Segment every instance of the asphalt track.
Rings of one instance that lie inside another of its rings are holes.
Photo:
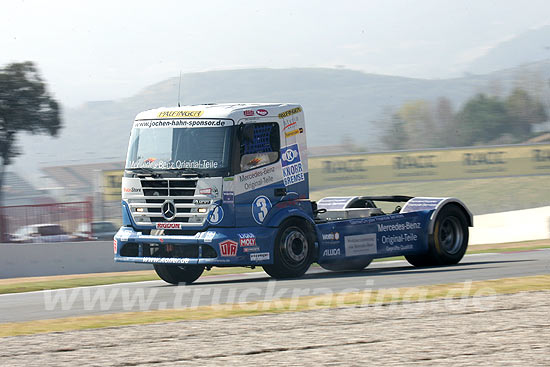
[[[362,272],[339,273],[329,272],[313,267],[303,278],[280,281],[274,281],[264,273],[250,273],[234,275],[212,276],[203,276],[195,284],[188,286],[171,286],[161,281],[153,281],[46,291],[0,295],[0,323],[124,312],[194,307],[204,305],[257,301],[340,292],[463,282],[465,287],[471,281],[535,275],[550,274],[550,248],[523,252],[468,255],[456,266],[422,268],[414,268],[404,261],[375,262]]]

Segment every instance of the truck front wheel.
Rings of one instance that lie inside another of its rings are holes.
[[[273,253],[274,257],[274,264],[270,265],[264,265],[263,268],[267,274],[274,278],[278,279],[300,277],[308,270],[312,262],[314,238],[306,229],[308,224],[298,220],[289,220],[282,225],[275,239],[274,249]]]
[[[163,280],[168,283],[176,285],[180,283],[184,283],[188,284],[192,283],[199,278],[202,274],[204,270],[204,266],[196,265],[188,265],[182,266],[172,265],[158,264],[154,264],[154,268],[158,276]]]

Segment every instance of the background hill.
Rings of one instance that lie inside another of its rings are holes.
[[[529,90],[540,90],[541,83],[550,79],[550,59],[526,65],[483,75],[470,75],[460,78],[436,80],[417,79],[369,74],[353,70],[316,68],[306,69],[254,69],[204,72],[183,75],[181,85],[181,104],[236,102],[295,102],[303,104],[309,129],[308,134],[308,146],[336,145],[347,139],[369,151],[384,150],[380,137],[388,127],[383,125],[384,116],[405,102],[419,99],[433,101],[440,97],[446,97],[451,101],[455,110],[469,98],[480,92],[503,95],[518,84]],[[129,98],[112,101],[89,102],[78,108],[64,111],[65,125],[58,140],[42,136],[22,136],[21,142],[24,146],[24,155],[18,159],[12,169],[31,173],[39,167],[105,161],[121,161],[125,159],[125,151],[133,119],[139,111],[162,106],[173,106],[177,104],[179,77],[165,80],[145,88]]]
[[[497,46],[491,49],[484,55],[475,59],[465,69],[471,73],[482,74],[525,64],[550,58],[550,26],[545,26],[518,35],[497,45]]]

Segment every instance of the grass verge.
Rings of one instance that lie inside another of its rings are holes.
[[[507,278],[494,280],[415,287],[364,291],[272,300],[271,301],[243,303],[239,304],[206,306],[175,310],[161,310],[100,315],[0,324],[0,337],[89,329],[190,320],[202,320],[218,318],[228,318],[311,310],[344,307],[354,307],[378,304],[424,301],[448,298],[465,298],[477,296],[515,293],[525,291],[545,291],[550,290],[550,275],[541,275],[516,278]]]
[[[22,278],[0,279],[0,294],[17,293],[46,290],[52,290],[59,289],[127,283],[157,280],[161,280],[154,271],[132,271],[130,272],[86,274]],[[540,241],[534,241],[515,243],[483,245],[470,246],[467,254],[510,252],[527,251],[546,248],[550,248],[550,240],[542,240]],[[250,272],[263,272],[261,266],[255,269],[234,267],[232,268],[213,268],[210,272],[205,272],[203,276],[210,276],[234,274],[240,274]],[[399,256],[374,260],[375,262],[386,261],[404,260],[404,256]]]

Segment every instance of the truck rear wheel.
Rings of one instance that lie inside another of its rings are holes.
[[[344,261],[335,263],[323,264],[319,264],[323,269],[337,272],[352,271],[361,271],[370,265],[372,259],[367,260],[360,260]]]
[[[405,257],[409,263],[417,267],[439,265],[448,265],[457,264],[463,257],[468,246],[469,232],[466,218],[463,212],[455,206],[446,206],[439,212],[435,222],[433,234],[429,238],[429,248],[428,253],[419,255],[406,255]]]
[[[312,262],[314,240],[312,235],[306,230],[307,226],[303,221],[297,220],[289,220],[282,225],[275,239],[274,249],[273,253],[274,257],[274,264],[270,265],[264,265],[263,268],[267,274],[274,278],[278,279],[298,277],[302,276],[309,268]]]
[[[178,285],[176,284],[182,283],[191,284],[201,276],[204,270],[204,266],[196,265],[190,265],[180,266],[176,265],[154,264],[154,268],[158,276],[163,280],[168,283]]]

